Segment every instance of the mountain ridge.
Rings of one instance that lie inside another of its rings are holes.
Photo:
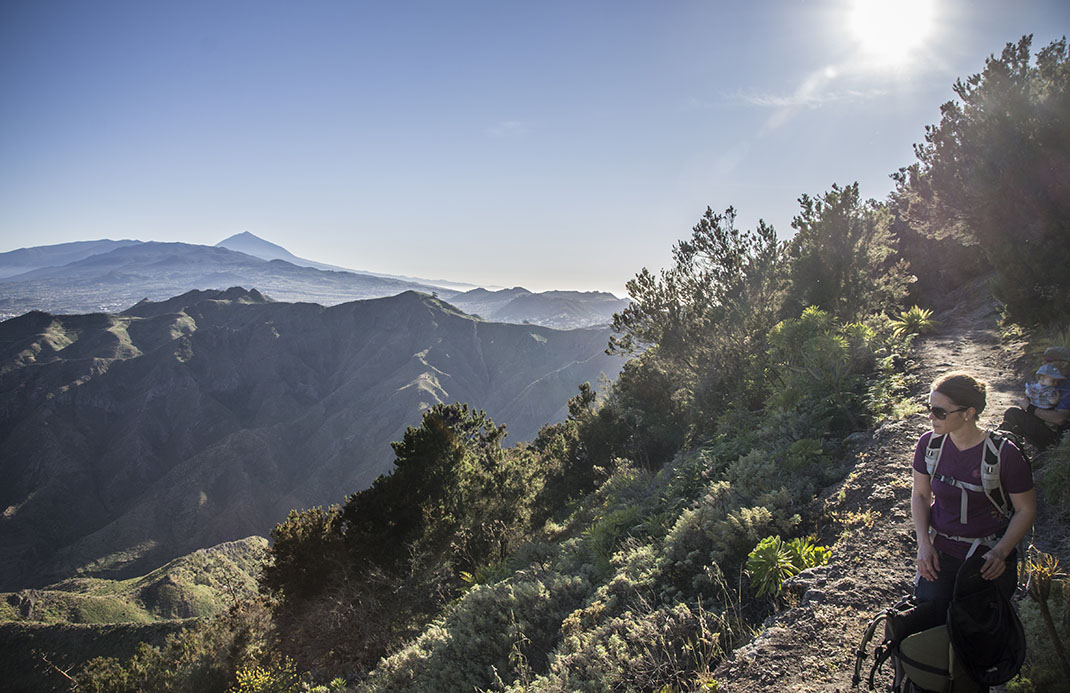
[[[27,249],[0,254],[0,320],[36,310],[57,314],[120,313],[143,300],[159,302],[193,290],[220,290],[234,286],[250,287],[278,301],[316,303],[328,306],[351,301],[392,296],[411,289],[453,300],[464,311],[496,322],[531,323],[563,329],[610,324],[614,312],[626,308],[628,301],[596,292],[546,292],[535,294],[521,288],[491,292],[480,288],[461,293],[460,289],[472,287],[454,282],[440,282],[351,270],[299,258],[284,248],[244,231],[211,246],[175,242],[97,241]],[[504,309],[510,299],[528,295],[526,301]]]
[[[116,248],[142,243],[135,240],[119,240],[102,239],[93,241],[80,241],[43,246],[28,247],[0,253],[0,279],[14,276],[43,267],[60,266],[98,253],[107,252]]]
[[[621,362],[604,354],[608,329],[565,330],[479,321],[426,294],[406,292],[393,297],[330,306],[269,301],[258,292],[232,289],[212,292],[196,291],[158,303],[142,302],[123,313],[58,316],[36,311],[0,324],[0,472],[11,481],[0,493],[0,590],[43,584],[73,574],[122,577],[198,548],[270,530],[292,508],[340,502],[339,488],[351,493],[367,486],[393,463],[389,445],[419,421],[420,411],[438,402],[464,401],[482,409],[508,428],[512,440],[527,440],[545,423],[565,418],[567,401],[579,383],[617,374]]]
[[[267,260],[226,248],[182,243],[143,242],[88,256],[62,266],[42,267],[20,275],[0,280],[0,313],[13,316],[35,309],[55,313],[119,312],[146,298],[153,301],[164,300],[191,290],[220,289],[235,286],[254,288],[280,301],[331,304],[394,295],[406,290],[437,291],[436,287],[342,271],[327,271],[296,265],[279,259]]]

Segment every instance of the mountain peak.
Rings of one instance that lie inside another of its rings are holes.
[[[266,260],[282,259],[289,261],[298,259],[283,247],[265,240],[249,232],[245,231],[231,236],[216,244],[216,247],[221,247],[245,253]]]

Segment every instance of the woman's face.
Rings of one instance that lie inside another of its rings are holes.
[[[948,414],[942,420],[938,418],[930,411],[929,417],[934,434],[939,435],[950,433],[962,427],[966,422],[966,415],[969,409],[954,402],[944,394],[936,391],[930,391],[929,403],[930,409],[939,408]]]

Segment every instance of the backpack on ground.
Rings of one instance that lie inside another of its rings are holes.
[[[971,678],[985,685],[996,685],[1004,683],[1015,676],[1023,664],[1026,652],[1026,642],[1022,624],[1012,604],[992,581],[984,580],[981,574],[983,559],[978,555],[963,562],[956,579],[954,595],[947,614],[947,630],[953,650],[960,654],[960,661]]]
[[[1024,660],[1026,644],[1022,625],[1011,603],[992,582],[984,580],[979,574],[983,559],[976,556],[965,561],[956,578],[954,597],[949,607],[942,602],[920,602],[912,596],[881,612],[868,625],[857,651],[852,687],[857,688],[862,680],[862,666],[870,643],[879,625],[884,622],[884,638],[873,652],[874,659],[867,680],[869,690],[875,690],[874,678],[888,661],[892,665],[893,681],[889,690],[901,693],[920,691],[938,691],[942,693],[975,693],[1010,680],[1018,673]]]
[[[857,651],[852,687],[857,688],[862,681],[862,665],[868,653],[867,649],[878,627],[884,623],[884,636],[873,652],[874,661],[870,669],[867,680],[869,690],[875,690],[875,675],[883,673],[884,664],[889,663],[893,677],[891,687],[883,689],[904,693],[916,691],[939,691],[943,693],[974,693],[982,688],[967,675],[954,655],[946,626],[946,610],[943,604],[936,602],[918,602],[914,596],[908,596],[892,607],[885,609],[869,623]]]

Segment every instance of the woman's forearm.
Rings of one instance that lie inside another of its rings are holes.
[[[1036,513],[1035,508],[1025,508],[1016,511],[1012,517],[1007,529],[1003,536],[994,548],[1001,556],[1005,557],[1009,555],[1027,534],[1034,522]]]
[[[931,510],[929,499],[923,497],[912,493],[911,500],[911,507],[913,522],[919,547],[930,545],[931,543],[929,535],[930,515]]]

